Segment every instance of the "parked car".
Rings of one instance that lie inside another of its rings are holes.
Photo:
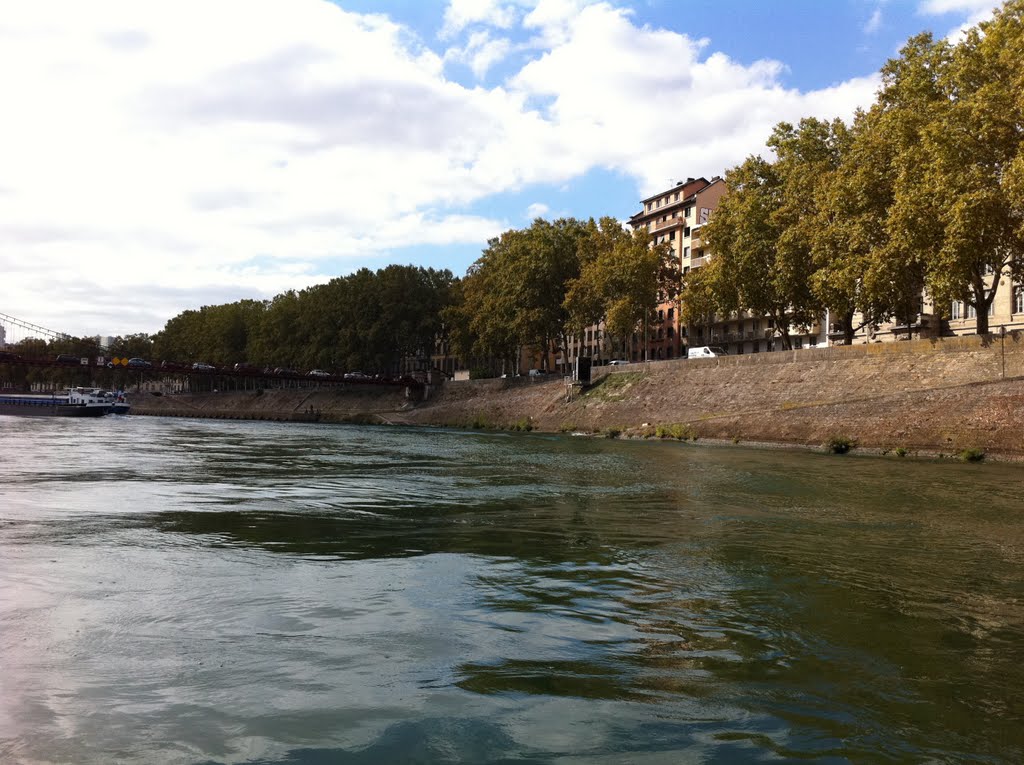
[[[127,364],[128,368],[141,369],[148,369],[152,367],[152,363],[142,358],[134,357],[129,359]]]
[[[169,361],[162,361],[160,365],[160,369],[166,371],[185,371],[189,368],[187,364]]]
[[[708,358],[728,355],[726,350],[717,346],[694,346],[687,349],[687,358]]]
[[[71,354],[58,354],[55,361],[60,364],[72,364],[77,365],[81,364],[81,357]]]
[[[234,364],[234,371],[239,372],[252,372],[257,371],[253,365],[248,363],[241,362]]]
[[[0,351],[0,362],[9,361],[18,361],[23,360],[21,356],[15,353],[6,351]]]
[[[308,377],[319,378],[327,378],[332,377],[330,373],[323,370],[315,369],[308,372],[307,375]]]
[[[216,371],[216,366],[203,362],[194,362],[192,365],[192,370],[197,371]]]
[[[286,376],[291,376],[298,375],[297,371],[290,368],[278,367],[273,370],[273,375]]]
[[[372,379],[370,376],[362,372],[356,371],[351,372],[344,373],[344,380],[367,380]]]
[[[628,360],[622,359],[615,359],[617,360],[612,360],[608,362],[608,366],[615,366],[626,365],[630,363]]]

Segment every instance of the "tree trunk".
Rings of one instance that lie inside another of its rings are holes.
[[[976,312],[976,334],[981,335],[989,333],[989,309],[994,299],[999,284],[1000,270],[994,272],[992,290],[987,290],[984,283],[984,279],[981,273],[974,273],[972,280],[972,290]]]
[[[844,314],[842,319],[843,325],[843,345],[853,345],[854,331],[853,323],[854,311],[851,309]]]

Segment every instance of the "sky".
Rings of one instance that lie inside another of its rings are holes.
[[[773,125],[807,116],[845,119],[874,100],[881,66],[919,31],[950,37],[991,15],[993,0],[160,0],[28,0],[4,4],[0,27],[0,313],[75,336],[155,333],[183,310],[300,290],[365,267],[375,270],[394,263],[449,269],[460,277],[494,236],[542,217],[627,217],[640,210],[640,200],[689,177],[722,175],[749,155],[762,154]]]

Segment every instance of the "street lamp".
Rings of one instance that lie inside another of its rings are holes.
[[[1005,343],[1006,329],[1005,325],[1000,325],[1001,353],[1001,379],[1005,379]]]

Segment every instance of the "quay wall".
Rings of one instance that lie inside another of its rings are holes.
[[[268,391],[263,394],[210,394],[188,397],[187,406],[169,406],[174,402],[187,403],[181,396],[164,397],[158,405],[133,399],[139,414],[181,413],[190,416],[235,416],[262,419],[302,419],[312,405],[324,422],[358,421],[458,427],[528,427],[543,431],[621,432],[625,436],[650,435],[658,425],[680,425],[697,438],[817,446],[834,437],[850,438],[869,448],[951,453],[972,447],[1010,456],[1024,456],[1024,332],[1005,336],[966,336],[712,358],[634,364],[602,370],[587,389],[571,386],[558,376],[454,382],[428,391],[427,400],[415,404],[398,392],[327,391],[315,393]]]

